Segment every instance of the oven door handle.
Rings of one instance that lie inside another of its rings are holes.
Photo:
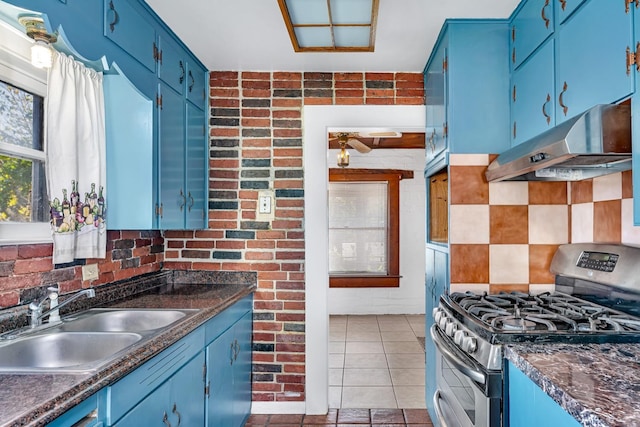
[[[456,425],[450,422],[446,418],[440,404],[441,400],[445,402],[447,401],[441,391],[441,390],[437,389],[433,397],[434,408],[440,427],[448,427]]]
[[[445,358],[461,372],[472,380],[484,385],[486,381],[486,377],[484,373],[470,366],[463,360],[448,348],[441,337],[436,325],[432,325],[430,332],[431,337],[435,345]]]

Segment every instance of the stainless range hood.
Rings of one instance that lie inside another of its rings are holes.
[[[487,168],[486,177],[489,182],[508,180],[541,181],[576,181],[631,169],[631,113],[629,105],[606,105],[596,106],[578,116],[563,123],[530,140],[516,146],[499,155]]]

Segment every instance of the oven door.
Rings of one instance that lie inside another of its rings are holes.
[[[491,372],[486,370],[462,352],[451,342],[449,337],[442,333],[437,326],[433,325],[430,332],[436,348],[436,374],[437,392],[433,395],[435,411],[438,418],[437,423],[441,427],[501,427],[501,406],[502,380],[500,372]]]

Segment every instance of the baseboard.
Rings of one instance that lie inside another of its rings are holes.
[[[257,402],[252,402],[251,411],[252,414],[305,414],[306,408],[305,402]]]

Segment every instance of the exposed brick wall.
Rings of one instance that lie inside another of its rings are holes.
[[[159,231],[107,231],[107,251],[105,259],[87,259],[86,264],[98,263],[99,279],[92,281],[82,282],[81,265],[60,266],[55,269],[52,263],[52,244],[40,244],[0,246],[0,309],[28,302],[34,288],[58,283],[63,294],[84,288],[129,278],[161,269],[164,256],[164,240]]]
[[[424,104],[423,76],[419,73],[326,73],[217,71],[210,74],[211,131],[209,205],[209,231],[166,231],[165,267],[179,269],[236,270],[258,271],[258,289],[254,301],[253,363],[254,367],[253,401],[303,401],[305,397],[305,342],[304,207],[303,179],[302,106],[309,105]],[[256,217],[258,191],[268,189],[275,191],[274,220],[264,221]]]

